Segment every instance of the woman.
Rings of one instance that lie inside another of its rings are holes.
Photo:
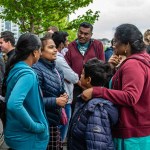
[[[55,61],[57,57],[57,50],[53,40],[49,37],[46,37],[41,39],[42,43],[42,50],[41,48],[42,53],[41,57],[38,62],[38,63],[33,66],[34,69],[37,73],[39,78],[40,84],[42,90],[44,103],[47,116],[49,122],[50,132],[50,141],[48,145],[48,149],[51,150],[58,150],[62,149],[62,145],[60,137],[60,130],[59,128],[61,116],[61,107],[65,107],[66,104],[68,100],[68,97],[64,89],[64,80],[63,73],[60,69],[56,67],[56,65]]]
[[[6,114],[6,124],[4,128],[4,132],[5,140],[7,144],[11,149],[20,150],[35,150],[39,149],[44,150],[47,146],[49,137],[48,126],[44,109],[42,98],[40,92],[38,80],[36,75],[32,69],[31,66],[38,61],[41,53],[40,49],[41,45],[40,39],[36,35],[29,33],[27,33],[20,36],[17,43],[15,53],[11,59],[6,67],[5,80],[4,78],[3,90],[6,91],[5,98],[7,103]]]
[[[116,126],[113,128],[112,133],[114,138],[116,149],[120,150],[124,149],[125,150],[137,149],[148,150],[150,146],[150,118],[149,120],[150,112],[150,94],[149,90],[150,86],[150,66],[149,64],[150,60],[150,56],[146,53],[142,34],[137,27],[131,24],[122,24],[116,28],[116,31],[114,37],[115,43],[114,48],[116,55],[123,55],[127,57],[121,64],[118,69],[114,75],[112,79],[112,89],[108,89],[103,87],[95,87],[84,91],[82,97],[87,100],[93,97],[101,97],[107,99],[117,105],[119,109],[119,120]],[[119,60],[114,59],[110,62],[114,65]],[[118,56],[113,56],[116,58]]]

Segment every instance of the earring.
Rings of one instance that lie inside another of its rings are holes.
[[[36,55],[33,56],[36,58]]]
[[[126,49],[125,51],[125,55],[127,53]]]

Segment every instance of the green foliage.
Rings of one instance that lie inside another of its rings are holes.
[[[60,30],[66,31],[72,35],[76,36],[76,31],[80,23],[84,21],[90,22],[92,25],[97,19],[98,21],[99,13],[97,10],[94,14],[92,10],[88,10],[84,15],[80,16],[79,16],[74,20],[70,22],[68,19],[68,16],[73,13],[78,9],[84,7],[88,6],[89,4],[93,2],[93,0],[36,0],[38,1],[32,0],[0,0],[0,6],[3,7],[3,11],[0,14],[0,18],[3,19],[14,22],[14,23],[18,24],[21,31],[22,32],[30,32],[38,34],[42,33],[47,30],[48,27],[54,25],[54,26],[58,26]]]

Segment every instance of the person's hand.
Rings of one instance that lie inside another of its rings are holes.
[[[64,93],[59,96],[62,97],[69,99],[68,98],[68,97],[67,93]]]
[[[56,104],[61,107],[63,107],[67,104],[68,100],[68,96],[67,99],[65,96],[61,96],[57,98],[56,99]]]
[[[109,59],[108,61],[112,68],[115,68],[120,62],[120,57],[117,55],[112,55]]]
[[[89,89],[84,90],[81,95],[82,99],[86,101],[90,100],[92,97],[93,88],[89,88]]]

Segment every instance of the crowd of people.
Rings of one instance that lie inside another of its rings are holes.
[[[53,26],[49,27],[46,34],[41,38],[34,34],[30,33],[25,33],[20,36],[16,44],[13,33],[9,31],[2,32],[0,38],[0,46],[1,50],[0,61],[0,100],[5,100],[6,104],[5,124],[3,124],[4,132],[4,139],[10,150],[63,150],[63,145],[67,145],[67,150],[130,150],[134,149],[143,150],[149,150],[150,146],[150,103],[149,99],[150,95],[149,91],[150,83],[150,57],[149,53],[150,37],[150,32],[148,29],[143,35],[135,25],[131,24],[122,24],[118,26],[111,41],[111,45],[104,50],[104,46],[102,41],[92,38],[93,30],[93,26],[87,22],[82,22],[79,26],[77,34],[77,39],[69,43],[68,40],[68,33],[64,31],[60,31],[57,27]]]

